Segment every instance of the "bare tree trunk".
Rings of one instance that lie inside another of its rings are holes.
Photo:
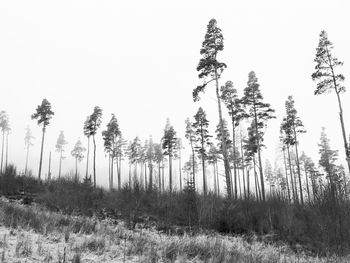
[[[158,164],[158,189],[160,193],[162,191],[162,187],[161,174],[161,166],[159,161]]]
[[[256,165],[255,156],[253,156],[253,164],[254,170],[255,186],[256,196],[257,200],[260,200],[260,196],[258,188],[258,182],[257,178]]]
[[[296,162],[297,170],[299,182],[299,186],[300,196],[301,205],[303,205],[304,204],[303,197],[302,187],[301,178],[300,166],[298,153],[298,149],[297,144],[298,146],[297,136],[295,128],[295,125],[293,125],[293,129],[295,141],[295,146]]]
[[[27,173],[28,162],[29,152],[29,146],[27,146],[26,160],[25,167],[25,173],[24,173],[26,177]]]
[[[62,150],[60,150],[60,155],[59,168],[59,176],[58,176],[60,179],[61,175],[61,169],[62,155]]]
[[[151,161],[150,160],[149,167],[149,190],[152,191],[153,187],[153,166]]]
[[[239,190],[240,198],[242,198],[242,190],[241,187],[242,189],[241,185],[241,181],[239,169],[237,167],[237,172],[238,182]]]
[[[234,178],[234,185],[235,183],[234,190],[234,196],[236,200],[237,198],[237,171],[236,154],[236,139],[235,128],[235,124],[234,117],[236,117],[232,115],[232,124],[233,128],[232,133],[233,142],[232,140],[233,156],[233,160]]]
[[[46,128],[45,125],[42,129],[42,137],[41,148],[40,159],[39,164],[39,168],[38,177],[40,181],[41,179],[41,174],[42,164],[43,148],[44,144],[45,132]]]
[[[180,181],[180,190],[182,193],[182,171],[181,156],[181,149],[179,149],[179,173],[180,179],[179,177]]]
[[[2,175],[3,171],[3,161],[4,149],[4,145],[5,131],[3,131],[2,134],[2,147],[1,162],[0,172]]]
[[[122,163],[121,161],[122,157],[120,153],[119,157],[119,161],[118,172],[118,190],[121,190],[121,185],[122,187],[121,182],[121,167]]]
[[[219,197],[220,195],[220,189],[219,176],[218,165],[217,160],[215,161],[216,167],[216,173],[217,187],[217,191]]]
[[[215,67],[215,73],[216,89],[216,93],[218,105],[219,118],[220,124],[220,129],[222,136],[221,135],[222,151],[224,164],[227,189],[227,194],[230,199],[232,197],[232,193],[231,186],[232,185],[230,167],[229,163],[228,156],[226,141],[224,137],[224,131],[222,113],[220,97],[219,92],[219,87],[217,70]]]
[[[290,175],[291,187],[292,185],[293,201],[296,202],[297,202],[297,195],[294,193],[296,193],[294,185],[293,175],[292,168],[291,160],[290,155],[289,146],[288,144],[286,145],[287,147],[288,161],[289,165]]]
[[[172,192],[172,160],[171,153],[169,153],[169,191]]]
[[[289,186],[288,177],[287,170],[286,159],[285,152],[285,148],[283,148],[282,151],[283,151],[283,155],[284,165],[286,180],[287,189],[288,197],[289,202],[291,202],[290,188]]]
[[[305,162],[304,165],[305,176],[307,189],[307,191],[309,204],[311,202],[310,195],[309,185],[308,180],[308,176]]]
[[[162,165],[163,163],[162,168],[162,185],[163,193],[165,191],[165,187],[164,176],[164,169],[165,169],[164,165],[164,161],[162,161]]]
[[[7,131],[6,136],[6,156],[5,161],[6,159],[5,164],[5,171],[7,169],[8,163],[8,139],[9,131]]]
[[[217,188],[216,175],[215,162],[213,162],[213,172],[214,186],[214,194],[217,195]]]
[[[129,188],[131,189],[132,184],[131,183],[131,163],[129,160]]]
[[[51,179],[51,150],[49,156],[49,160],[48,175],[48,181],[52,180]]]
[[[245,169],[244,165],[244,161],[243,156],[244,158],[243,149],[243,145],[242,140],[243,142],[242,133],[240,129],[240,142],[241,158],[242,171],[243,179],[243,186],[244,198],[246,198],[246,189],[245,176],[244,167]]]
[[[146,191],[148,183],[147,178],[147,165],[145,161],[144,164],[144,178],[145,182],[144,180],[145,188]]]
[[[94,153],[93,160],[93,170],[94,184],[95,189],[96,187],[96,146],[95,137],[93,134]]]
[[[88,143],[87,154],[86,159],[87,157],[86,164],[86,179],[87,179],[89,175],[88,174],[89,159],[90,145],[90,136],[88,136]]]
[[[75,171],[76,169],[75,174],[75,181],[79,180],[78,179],[78,173],[77,164],[78,166],[77,162],[78,164],[77,158],[76,156],[75,161],[75,167],[76,167]]]
[[[250,175],[248,167],[246,171],[247,173],[247,196],[249,200],[250,197]]]

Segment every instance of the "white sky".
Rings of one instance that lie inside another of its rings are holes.
[[[200,102],[194,103],[192,99],[192,91],[199,82],[196,69],[200,56],[199,52],[208,21],[212,18],[216,18],[225,38],[225,49],[218,57],[228,65],[221,81],[232,80],[241,94],[246,84],[249,71],[254,70],[258,76],[264,98],[276,109],[277,119],[269,122],[264,143],[269,146],[262,154],[274,162],[279,132],[279,125],[284,114],[284,103],[288,95],[294,95],[297,108],[308,132],[300,138],[300,147],[317,162],[318,158],[317,146],[322,125],[326,127],[333,148],[339,149],[341,158],[344,159],[342,140],[335,94],[313,96],[315,85],[310,76],[314,69],[314,57],[320,31],[325,29],[335,46],[335,53],[344,63],[343,72],[346,78],[345,86],[349,88],[350,70],[350,35],[346,29],[350,26],[349,4],[345,1],[144,1],[0,1],[0,109],[9,112],[11,128],[9,159],[22,169],[25,161],[24,140],[25,126],[30,126],[36,138],[35,145],[31,150],[30,166],[36,174],[40,149],[41,129],[29,117],[45,97],[51,102],[55,114],[47,131],[43,169],[46,174],[49,150],[53,152],[52,172],[55,177],[58,169],[58,155],[54,148],[60,130],[64,130],[68,143],[62,172],[67,172],[75,168],[70,152],[79,136],[86,145],[82,130],[83,122],[97,104],[103,109],[104,117],[101,132],[110,118],[111,113],[115,113],[125,138],[131,140],[137,135],[144,141],[151,134],[156,142],[161,138],[167,116],[179,134],[183,137],[185,128],[184,119],[192,117],[201,105],[207,113],[213,131],[218,121],[214,89],[210,86]],[[102,141],[98,135],[97,161],[99,182],[105,184],[108,180],[108,161],[104,156]],[[350,129],[349,91],[342,96],[346,129]],[[81,171],[85,171],[83,162],[80,166]]]

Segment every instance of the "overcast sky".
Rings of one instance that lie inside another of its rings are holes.
[[[300,148],[318,162],[318,144],[322,125],[326,127],[333,148],[339,149],[342,163],[344,158],[336,97],[334,93],[318,96],[312,95],[316,85],[310,78],[315,66],[313,61],[320,31],[325,29],[335,46],[334,54],[345,63],[341,72],[346,76],[345,86],[349,88],[350,70],[350,34],[347,29],[350,24],[349,4],[345,1],[171,1],[0,1],[0,109],[9,112],[11,129],[9,159],[22,170],[25,162],[24,140],[25,128],[28,124],[37,140],[31,149],[30,168],[37,172],[40,149],[41,129],[30,117],[44,97],[51,102],[55,114],[47,130],[42,171],[47,172],[49,150],[53,153],[52,173],[56,176],[58,168],[58,155],[55,151],[55,144],[60,130],[64,131],[68,143],[62,172],[73,170],[74,164],[70,152],[78,138],[87,143],[82,131],[84,121],[96,104],[103,109],[102,132],[112,113],[116,113],[124,138],[130,140],[137,136],[144,140],[151,134],[156,142],[161,139],[167,116],[180,136],[184,136],[185,119],[193,116],[200,105],[207,112],[212,131],[218,122],[217,106],[213,87],[209,87],[199,103],[192,100],[192,91],[199,82],[196,69],[200,56],[199,52],[209,19],[215,18],[224,35],[224,50],[218,57],[228,65],[220,81],[232,80],[241,95],[252,69],[256,72],[265,99],[276,111],[277,119],[269,121],[264,143],[269,147],[263,151],[263,158],[269,157],[274,163],[278,145],[279,125],[284,115],[284,103],[288,95],[294,96],[299,114],[308,132],[300,138]],[[98,177],[102,185],[107,183],[108,160],[104,156],[102,141],[99,131],[97,153]],[[350,131],[350,90],[342,95],[346,128]],[[79,167],[84,172],[85,160]]]

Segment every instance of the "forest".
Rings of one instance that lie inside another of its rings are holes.
[[[168,117],[161,141],[154,141],[152,136],[126,138],[118,121],[118,112],[109,116],[103,115],[103,105],[94,106],[81,127],[84,138],[76,141],[73,149],[68,149],[64,131],[60,131],[55,148],[59,156],[58,164],[58,174],[52,174],[51,167],[56,164],[50,153],[48,171],[43,171],[45,136],[51,123],[55,121],[55,110],[45,97],[29,117],[41,128],[40,149],[40,159],[35,170],[27,168],[31,158],[34,135],[28,125],[24,137],[26,156],[24,169],[18,169],[8,156],[11,135],[10,116],[4,109],[0,113],[0,126],[2,134],[0,172],[0,194],[10,199],[20,199],[25,204],[39,203],[52,212],[103,219],[121,219],[127,222],[128,229],[135,229],[141,225],[146,229],[151,224],[168,235],[195,235],[199,233],[218,233],[244,237],[247,242],[255,238],[266,244],[286,243],[292,251],[316,257],[346,257],[350,251],[350,205],[349,192],[350,152],[349,135],[345,128],[346,121],[343,115],[341,95],[346,91],[342,71],[343,62],[334,55],[334,46],[325,31],[321,31],[314,55],[314,72],[309,76],[314,82],[313,92],[315,96],[331,93],[339,108],[338,112],[334,112],[334,118],[339,118],[338,134],[344,149],[332,149],[325,127],[319,130],[318,159],[311,158],[300,143],[300,137],[307,132],[296,108],[293,93],[285,99],[285,112],[277,112],[262,94],[257,74],[253,71],[248,72],[246,86],[238,91],[233,80],[225,79],[221,76],[228,66],[221,54],[224,49],[224,35],[216,20],[212,18],[207,25],[202,45],[199,49],[200,58],[196,69],[198,73],[198,86],[189,88],[188,95],[195,104],[210,92],[216,95],[218,124],[208,118],[205,107],[198,107],[197,111],[188,113],[188,118],[183,121],[184,138],[180,137]],[[278,116],[283,116],[279,132],[279,152],[282,157],[276,161],[264,158],[266,127]],[[96,169],[96,151],[103,148],[108,162],[108,187],[102,187],[101,176]],[[73,158],[75,163],[74,173],[61,173],[65,158]],[[13,227],[20,224],[14,219],[3,224]],[[103,145],[98,149],[96,137],[103,138]],[[339,160],[338,151],[344,151],[346,160]],[[210,132],[209,125],[215,126],[215,133]],[[102,119],[107,120],[107,125],[102,127]],[[239,262],[265,262],[264,260],[246,261]],[[0,204],[3,209],[11,209]],[[176,259],[170,257],[170,262]]]

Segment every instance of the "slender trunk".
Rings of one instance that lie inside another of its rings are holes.
[[[121,169],[122,161],[121,163],[122,157],[120,153],[119,159],[118,174],[118,190],[121,190]]]
[[[131,190],[131,163],[129,160],[129,187]]]
[[[248,200],[250,197],[250,175],[248,167],[247,169],[247,194]]]
[[[114,157],[112,152],[111,157],[111,179],[110,190],[113,190],[114,184],[114,179],[113,181],[114,177],[113,179],[114,175]]]
[[[309,182],[308,178],[307,169],[305,162],[304,164],[304,167],[305,175],[307,190],[308,200],[309,204],[311,202],[310,195],[309,185],[308,180]]]
[[[59,168],[59,176],[58,176],[60,179],[61,175],[61,169],[62,155],[62,150],[60,150],[60,155]]]
[[[180,190],[182,193],[182,171],[181,156],[181,150],[180,148],[179,155],[179,169],[180,183]]]
[[[86,179],[87,179],[89,175],[88,174],[89,159],[90,145],[90,136],[88,136],[88,146],[87,150],[86,163]]]
[[[239,190],[240,198],[242,198],[241,180],[240,175],[238,167],[237,170],[238,184]]]
[[[216,173],[217,187],[218,196],[220,196],[220,188],[219,177],[218,164],[217,159],[215,163],[216,165]]]
[[[2,134],[2,147],[1,162],[0,172],[2,175],[3,171],[3,161],[4,149],[4,145],[5,131],[3,131]]]
[[[257,200],[261,199],[258,197],[260,196],[259,194],[258,187],[257,174],[256,169],[256,165],[255,156],[253,156],[253,166],[254,170],[255,186],[256,196]]]
[[[243,156],[244,158],[243,151],[243,145],[242,141],[243,141],[242,137],[242,133],[240,129],[240,142],[241,158],[242,171],[243,179],[243,186],[244,198],[246,198],[246,189],[245,176],[244,167],[245,169],[244,165],[244,161]]]
[[[164,165],[164,161],[162,161],[162,187],[163,193],[165,191],[165,187],[164,176],[164,169],[165,169]]]
[[[169,191],[172,192],[172,162],[171,151],[169,154]]]
[[[147,178],[147,165],[145,161],[144,163],[144,179],[145,191],[147,188],[148,183]]]
[[[227,194],[230,199],[232,197],[231,184],[232,186],[231,179],[231,175],[227,149],[226,141],[224,137],[224,131],[222,113],[220,97],[219,92],[219,86],[217,69],[215,67],[215,73],[216,89],[216,93],[218,105],[219,118],[220,124],[220,129],[222,136],[221,135],[222,151],[224,164],[227,190]]]
[[[286,159],[285,152],[285,148],[281,149],[283,150],[283,152],[284,165],[286,180],[287,189],[288,199],[290,203],[291,201],[290,189],[289,185],[288,178],[287,170]]]
[[[192,140],[190,141],[192,153],[192,176],[194,188],[196,189],[195,171],[195,156],[193,144]]]
[[[111,190],[111,154],[108,154],[108,158],[109,164],[108,162],[109,166],[109,174],[108,172],[109,178],[109,190]]]
[[[94,184],[95,189],[96,187],[96,148],[95,135],[93,135],[94,152],[93,161],[93,170]]]
[[[153,187],[153,165],[151,161],[149,164],[149,190],[152,191]]]
[[[45,125],[42,129],[42,135],[41,150],[40,156],[39,167],[38,176],[39,180],[41,180],[41,176],[42,162],[43,150],[44,144],[45,132],[46,128]]]
[[[205,158],[203,153],[201,154],[202,156],[202,163],[203,179],[203,192],[205,196],[207,193],[207,187],[206,180],[205,165]]]
[[[162,189],[161,188],[161,166],[159,161],[158,164],[158,189],[160,193]]]
[[[216,175],[215,162],[213,162],[213,172],[214,186],[214,194],[216,195],[217,194],[217,190]]]
[[[293,174],[291,164],[292,166],[291,161],[290,153],[289,149],[289,145],[288,144],[286,145],[287,147],[288,161],[290,173],[290,178],[292,189],[293,197],[293,201],[296,202],[297,198],[297,196],[295,194],[295,189],[294,185]]]
[[[76,169],[75,174],[75,181],[79,180],[78,179],[78,173],[77,164],[78,160],[77,162],[77,156],[75,159],[75,169],[76,167],[75,171]]]
[[[49,160],[48,175],[48,181],[52,180],[51,179],[51,150],[49,156]]]
[[[234,178],[234,194],[236,200],[237,198],[237,172],[236,155],[236,143],[235,126],[234,116],[235,117],[232,113],[232,124],[233,128],[232,132],[233,144],[232,142],[233,152],[233,160]]]
[[[350,171],[350,157],[349,146],[348,146],[346,134],[344,121],[343,118],[343,111],[340,96],[337,87],[338,86],[336,80],[334,70],[331,62],[331,58],[328,49],[328,47],[326,47],[327,55],[331,71],[332,75],[332,78],[336,95],[337,95],[338,104],[339,108],[339,115],[341,126],[345,152],[346,160],[348,165],[349,173]]]
[[[298,153],[298,149],[297,144],[298,146],[297,136],[295,128],[295,125],[293,125],[293,129],[295,141],[295,146],[296,162],[297,170],[299,182],[299,186],[300,196],[301,205],[303,205],[304,204],[302,188],[301,177],[300,166]]]
[[[9,133],[7,130],[6,137],[6,157],[5,161],[6,159],[5,164],[5,171],[7,169],[8,163],[8,137]]]
[[[26,159],[25,168],[25,173],[24,173],[26,177],[27,173],[28,162],[29,152],[29,144],[27,147]]]
[[[298,188],[297,180],[295,170],[294,164],[293,166],[292,169],[294,181],[295,193],[296,198],[297,202],[298,203],[299,203]]]
[[[264,181],[262,165],[261,154],[260,143],[260,139],[258,131],[257,123],[257,116],[255,106],[254,104],[255,129],[256,135],[258,159],[259,169],[261,185],[261,191],[262,199],[265,203],[265,190]]]

